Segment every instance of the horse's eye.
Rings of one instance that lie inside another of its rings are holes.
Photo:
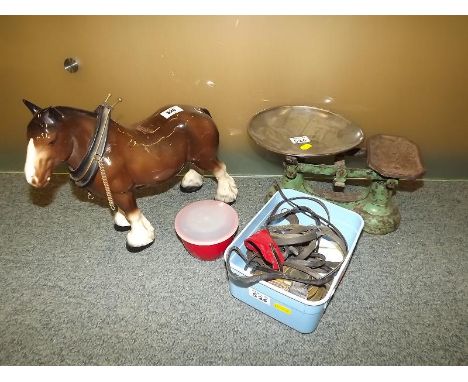
[[[48,141],[48,145],[54,145],[56,141],[56,139],[51,140],[49,143]]]

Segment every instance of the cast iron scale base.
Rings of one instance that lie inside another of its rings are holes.
[[[360,214],[365,222],[364,231],[375,234],[387,234],[397,229],[400,222],[400,212],[393,198],[400,180],[415,180],[424,173],[418,148],[414,143],[402,137],[386,135],[375,135],[367,139],[366,148],[359,151],[367,154],[367,168],[346,168],[343,154],[355,148],[363,142],[364,138],[363,132],[358,126],[338,115],[326,110],[308,106],[282,106],[260,112],[252,118],[248,131],[253,140],[265,149],[285,156],[284,163],[285,171],[280,183],[280,187],[293,189],[326,199]],[[345,192],[347,180],[363,180],[366,184],[357,192]],[[331,180],[334,187],[333,191],[315,187],[311,178],[316,181]],[[333,165],[310,163],[311,159],[333,156],[336,160]],[[274,186],[267,192],[267,198],[271,197],[275,191]]]

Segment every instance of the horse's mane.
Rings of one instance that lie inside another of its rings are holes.
[[[84,114],[91,117],[95,118],[97,114],[94,112],[89,111],[81,109],[65,106],[55,106],[54,108],[58,109],[61,112],[65,114],[73,114],[71,113],[78,114]]]

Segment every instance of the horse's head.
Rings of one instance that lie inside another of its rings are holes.
[[[27,130],[27,137],[28,141],[26,162],[25,165],[25,175],[28,183],[35,187],[44,187],[49,181],[53,170],[56,165],[64,161],[70,156],[72,149],[72,143],[60,127],[63,124],[64,116],[57,108],[53,107],[42,109],[26,100],[22,100],[34,116],[28,125]]]

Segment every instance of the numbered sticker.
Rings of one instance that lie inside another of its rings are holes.
[[[292,143],[295,144],[300,144],[309,143],[310,141],[310,139],[306,136],[302,136],[298,137],[293,137],[289,138]]]
[[[249,295],[254,298],[260,301],[265,304],[270,305],[270,298],[267,296],[266,296],[261,293],[250,287],[249,290]]]
[[[184,110],[178,106],[173,106],[169,108],[160,113],[160,115],[167,119],[168,119],[172,116]]]

